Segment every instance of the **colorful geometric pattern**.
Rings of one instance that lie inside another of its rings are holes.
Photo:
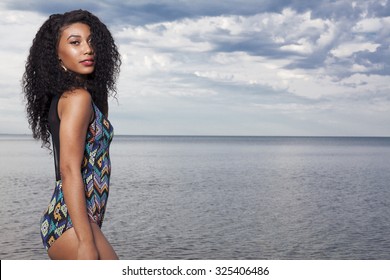
[[[82,164],[82,174],[85,187],[88,215],[91,221],[93,221],[101,227],[103,221],[109,190],[109,183],[111,170],[111,166],[109,154],[109,146],[113,137],[113,128],[105,116],[100,111],[97,106],[93,104],[95,115],[95,120],[89,127],[87,134],[86,144],[84,154],[84,158]]]
[[[90,124],[87,132],[85,149],[81,169],[82,176],[84,182],[88,216],[91,221],[97,223],[101,228],[105,212],[109,190],[109,184],[111,169],[111,165],[109,155],[109,146],[113,137],[113,128],[111,124],[105,116],[93,102],[95,120]],[[46,250],[68,229],[73,227],[72,222],[65,203],[62,188],[62,180],[57,180],[53,196],[48,207],[45,211],[41,220],[41,237]]]
[[[49,205],[43,216],[41,220],[41,235],[45,248],[48,250],[55,240],[59,238],[65,231],[73,226],[70,217],[67,212],[67,208],[64,199],[62,189],[62,181],[58,180],[56,183],[54,192]]]

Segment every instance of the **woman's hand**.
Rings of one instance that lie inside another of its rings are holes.
[[[80,260],[98,260],[98,251],[94,243],[95,242],[80,242],[78,248],[78,252],[77,259]]]

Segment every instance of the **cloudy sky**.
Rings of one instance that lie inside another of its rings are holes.
[[[234,0],[226,1],[192,0],[135,1],[105,0],[66,1],[52,0],[2,0],[0,7],[0,60],[0,133],[29,133],[20,84],[29,47],[38,29],[50,14],[81,8],[96,14],[111,30],[121,52],[123,63],[118,84],[118,101],[110,100],[110,118],[118,134],[143,135],[278,135],[327,136],[390,136],[390,0],[320,0],[316,1],[296,0]]]

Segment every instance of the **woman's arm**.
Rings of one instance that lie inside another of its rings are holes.
[[[81,172],[81,166],[84,153],[87,130],[93,115],[93,111],[90,94],[85,89],[77,89],[70,92],[64,93],[59,102],[58,107],[58,113],[61,120],[60,129],[60,168],[64,198],[79,242],[78,247],[78,259],[97,259],[98,255],[92,231],[88,217],[84,185]]]

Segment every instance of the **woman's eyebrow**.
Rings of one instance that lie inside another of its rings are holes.
[[[74,34],[70,35],[67,39],[67,40],[73,37],[78,37],[78,38],[82,36],[80,35],[72,35]]]

